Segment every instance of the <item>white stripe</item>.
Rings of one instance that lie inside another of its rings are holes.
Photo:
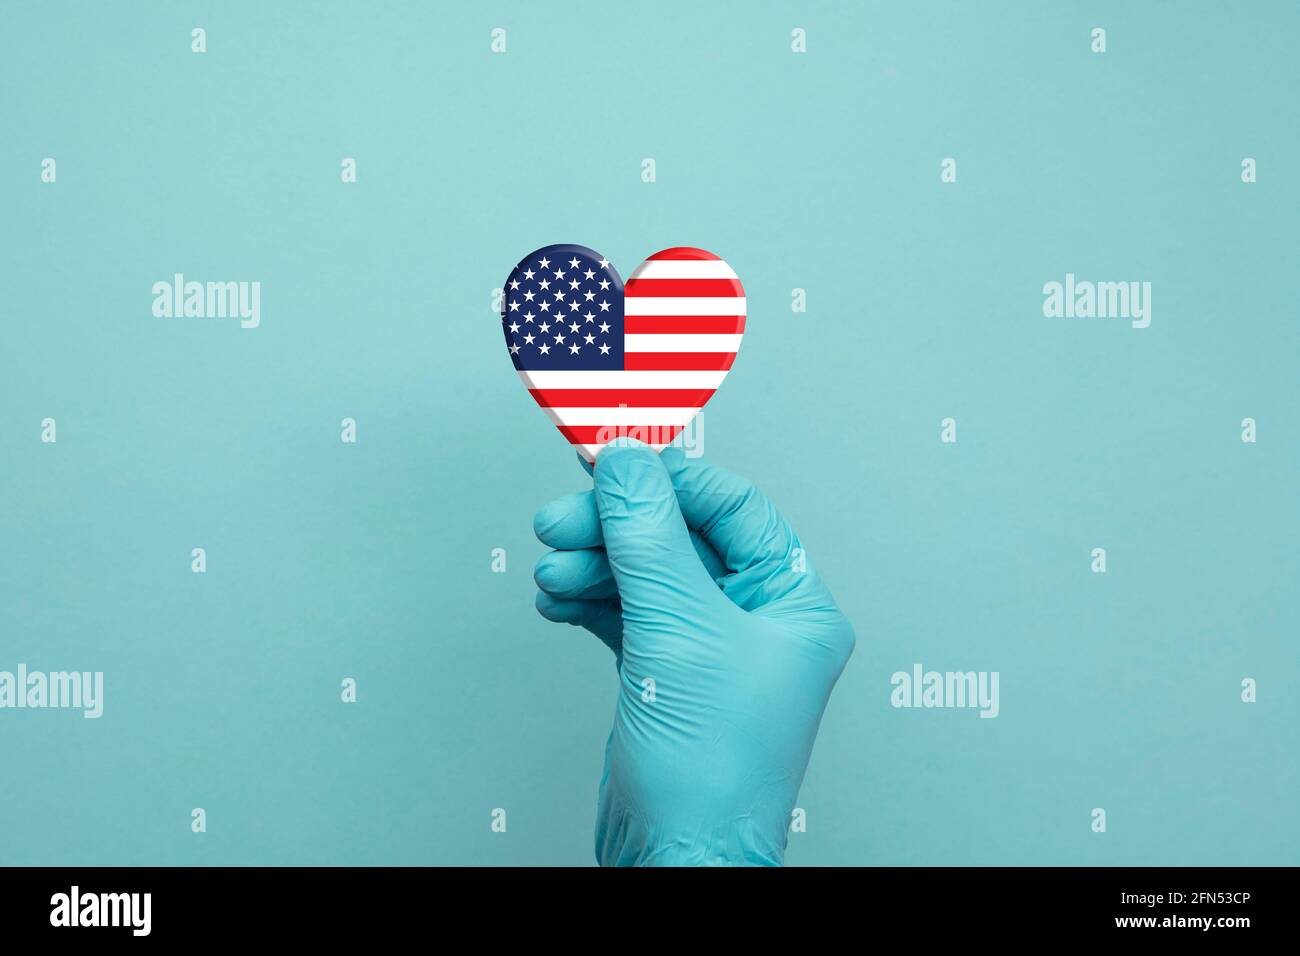
[[[630,279],[734,279],[739,277],[724,260],[650,260],[644,262],[631,274]]]
[[[571,446],[590,463],[594,462],[600,450],[604,448],[605,444],[575,444]],[[669,446],[666,444],[651,444],[650,447],[659,452]]]
[[[636,333],[624,335],[624,352],[699,352],[714,353],[719,352],[734,353],[738,351],[743,336],[739,334],[643,334]]]
[[[632,316],[660,315],[671,316],[690,315],[713,316],[746,316],[746,297],[649,297],[633,296],[625,299],[624,304],[625,315]]]
[[[528,389],[717,389],[727,374],[726,370],[688,371],[596,371],[522,370],[517,373]]]
[[[668,408],[646,407],[583,407],[579,408],[544,408],[556,425],[588,426],[593,425],[622,425],[685,426],[700,411],[700,407],[676,407]]]

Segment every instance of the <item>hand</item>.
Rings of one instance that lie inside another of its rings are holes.
[[[603,449],[594,468],[595,489],[560,498],[538,512],[534,529],[543,543],[554,549],[536,565],[537,608],[548,620],[586,626],[615,652],[621,688],[600,786],[595,852],[601,865],[781,864],[791,815],[828,697],[855,645],[853,630],[804,556],[798,538],[770,502],[746,480],[687,457],[676,447],[657,454],[647,446],[622,440]]]

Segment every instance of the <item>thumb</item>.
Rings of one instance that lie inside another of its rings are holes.
[[[594,467],[595,497],[606,551],[623,607],[625,620],[647,620],[669,608],[680,614],[685,606],[721,599],[720,592],[699,558],[682,515],[671,478],[658,453],[648,446],[621,438],[603,448]]]

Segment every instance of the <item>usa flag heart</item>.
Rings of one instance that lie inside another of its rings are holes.
[[[672,441],[712,397],[734,362],[745,327],[746,299],[739,277],[722,258],[702,249],[678,246],[651,255],[624,282],[605,256],[577,244],[555,244],[538,249],[519,262],[508,278],[502,300],[503,330],[514,366],[528,391],[581,456],[591,463],[605,444],[620,437],[632,437],[661,450]]]

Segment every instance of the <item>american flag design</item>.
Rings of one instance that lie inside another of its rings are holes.
[[[591,463],[604,445],[620,437],[633,437],[660,450],[669,444],[707,403],[732,367],[744,331],[747,301],[740,280],[724,259],[702,249],[676,246],[653,254],[634,271],[625,284],[605,256],[580,245],[558,244],[538,249],[520,261],[508,278],[502,299],[503,330],[511,358],[523,384],[578,453]]]

